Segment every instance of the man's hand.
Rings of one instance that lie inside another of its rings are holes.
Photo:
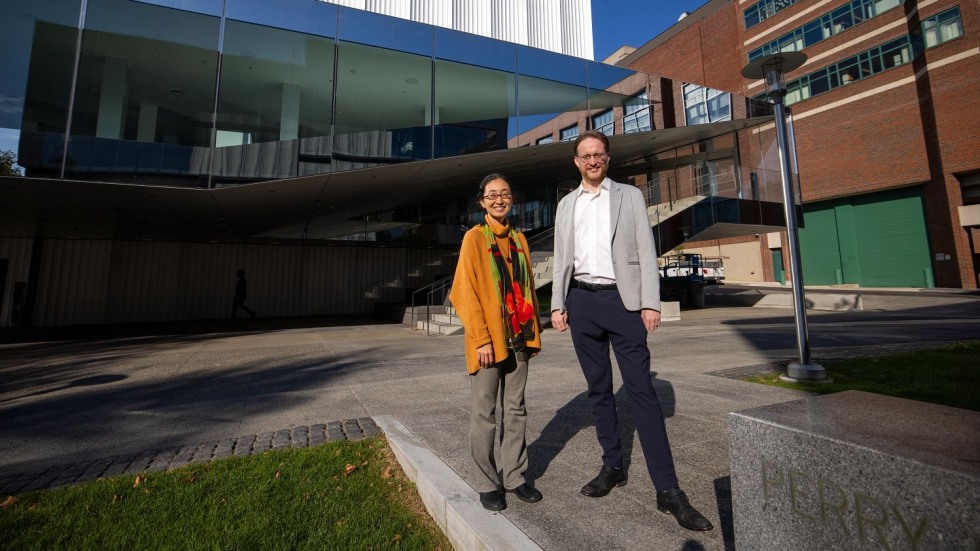
[[[645,328],[649,332],[655,331],[660,326],[661,318],[661,313],[658,311],[650,309],[643,309],[641,312],[641,317],[644,323]]]
[[[551,314],[552,327],[558,331],[561,332],[565,331],[568,327],[568,319],[567,312],[561,312],[557,310],[553,310]]]

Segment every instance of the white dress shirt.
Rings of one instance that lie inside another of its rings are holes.
[[[574,229],[574,278],[585,283],[611,284],[615,282],[611,248],[610,187],[608,177],[600,185],[597,193],[592,193],[580,184],[574,207],[573,225]]]

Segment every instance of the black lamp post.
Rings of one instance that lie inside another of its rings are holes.
[[[800,52],[784,52],[767,56],[750,63],[742,69],[741,73],[744,78],[765,80],[768,96],[773,100],[775,109],[775,125],[779,156],[789,250],[799,362],[790,363],[787,367],[787,372],[783,379],[795,382],[829,382],[824,367],[811,361],[806,316],[806,306],[804,294],[796,212],[785,117],[784,97],[786,90],[783,73],[802,67],[808,57]]]

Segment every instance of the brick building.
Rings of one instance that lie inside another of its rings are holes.
[[[728,92],[755,98],[764,93],[764,82],[745,79],[739,73],[748,62],[778,51],[803,51],[809,58],[804,66],[786,75],[795,138],[804,216],[800,236],[804,281],[808,284],[856,284],[864,286],[977,288],[980,276],[980,94],[980,7],[977,3],[948,0],[740,0],[712,0],[616,64],[680,81],[684,116],[710,115],[712,99]],[[686,243],[685,248],[723,257],[740,279],[780,280],[788,267],[785,234],[770,233],[759,236]],[[746,243],[759,242],[759,259],[746,254]],[[762,266],[760,274],[741,266]]]

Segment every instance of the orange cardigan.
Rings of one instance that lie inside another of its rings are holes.
[[[495,360],[499,361],[511,354],[506,345],[506,333],[503,316],[490,265],[491,259],[485,238],[479,226],[474,226],[464,236],[452,288],[449,297],[459,316],[465,332],[466,370],[471,374],[480,370],[476,349],[492,342]],[[539,310],[536,294],[532,293],[534,310],[533,323],[534,337],[526,342],[530,356],[536,355],[541,347]],[[524,234],[517,232],[518,243],[527,256],[526,263],[531,266],[530,254]],[[509,229],[488,218],[491,230],[502,238]],[[530,284],[531,289],[535,289],[532,272]],[[516,260],[511,266],[516,266]]]

